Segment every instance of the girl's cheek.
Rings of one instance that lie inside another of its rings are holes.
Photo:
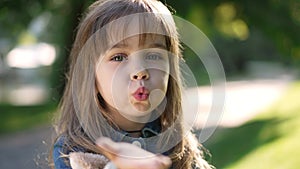
[[[152,77],[152,82],[154,85],[160,87],[158,88],[162,88],[166,89],[168,85],[169,76],[170,76],[168,72],[163,71],[159,70],[153,70],[152,74],[151,72],[152,76],[150,74],[150,77]]]

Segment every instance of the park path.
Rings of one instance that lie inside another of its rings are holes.
[[[186,94],[188,97],[190,103],[186,106],[185,113],[185,117],[187,122],[195,128],[204,128],[217,126],[226,127],[235,127],[240,125],[244,123],[252,118],[257,114],[262,112],[268,108],[278,100],[286,90],[291,81],[291,78],[281,78],[279,79],[249,80],[241,81],[235,81],[227,82],[225,86],[225,91],[216,90],[219,92],[225,92],[225,97],[224,102],[217,102],[213,95],[212,89],[210,86],[206,86],[202,87],[189,89]],[[223,107],[223,111],[213,112],[212,109],[213,106]],[[196,99],[197,103],[192,102]],[[198,93],[198,100],[197,97],[197,91]]]
[[[290,81],[289,79],[273,79],[269,80],[252,80],[244,81],[228,82],[226,86],[226,97],[224,111],[222,117],[218,123],[208,125],[216,125],[224,127],[232,127],[237,126],[252,118],[252,117],[261,112],[277,100],[285,91]],[[46,161],[48,149],[51,144],[52,130],[50,126],[44,126],[18,133],[0,136],[0,169],[20,169],[18,168],[26,169],[47,168]],[[194,125],[195,127],[200,128],[204,126],[206,118],[210,111],[212,95],[210,87],[199,87],[201,88],[192,89],[187,92],[190,98],[195,97],[195,91],[199,91],[200,113]],[[189,109],[193,109],[192,105]],[[193,117],[190,114],[189,117]]]
[[[52,134],[52,130],[50,126],[41,126],[36,128],[16,133],[5,135],[0,137],[0,169],[45,169],[50,168],[47,166],[48,150],[51,143]]]

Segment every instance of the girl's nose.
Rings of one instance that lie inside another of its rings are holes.
[[[131,76],[131,80],[145,80],[149,79],[149,74],[147,70],[145,69],[140,71],[139,71],[135,73],[133,73],[129,76]]]

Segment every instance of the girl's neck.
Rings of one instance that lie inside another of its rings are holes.
[[[120,118],[115,118],[113,119],[116,124],[117,124],[120,129],[128,133],[129,136],[134,137],[140,137],[141,135],[141,131],[145,125],[144,123],[137,123],[129,120],[122,116],[122,118],[118,117]]]
[[[140,137],[141,133],[141,131],[145,125],[145,123],[140,123],[132,121],[128,119],[119,113],[120,112],[114,111],[110,111],[111,116],[112,114],[112,119],[114,123],[119,129],[124,131],[128,133],[130,137]]]
[[[120,117],[116,118],[113,119],[116,124],[117,124],[120,129],[124,131],[128,131],[130,133],[136,133],[132,131],[138,131],[142,130],[142,128],[146,125],[143,123],[139,123],[131,121],[122,116],[120,119]]]

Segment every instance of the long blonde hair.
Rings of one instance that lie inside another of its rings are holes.
[[[171,132],[161,140],[168,141],[175,137],[180,137],[180,140],[170,155],[174,168],[179,169],[183,168],[188,169],[194,165],[200,168],[211,168],[202,157],[201,147],[190,131],[185,133],[182,122],[182,112],[181,97],[182,83],[179,65],[181,54],[179,38],[174,21],[170,16],[172,16],[168,9],[160,2],[155,0],[100,0],[91,5],[85,17],[81,22],[78,28],[77,35],[69,58],[70,66],[67,76],[67,82],[63,96],[59,106],[59,114],[55,126],[58,137],[62,135],[66,136],[68,141],[67,145],[70,149],[74,146],[80,146],[91,152],[98,153],[94,143],[95,139],[100,136],[109,136],[110,132],[106,127],[101,127],[108,121],[113,124],[107,111],[107,105],[101,96],[97,95],[95,87],[95,64],[101,55],[108,49],[113,37],[117,26],[105,27],[105,26],[122,17],[140,13],[148,13],[152,15],[151,20],[158,25],[155,29],[162,29],[162,32],[165,36],[167,48],[173,57],[170,61],[170,71],[172,74],[169,79],[167,93],[166,92],[167,103],[166,107],[160,118],[162,128],[162,132],[168,130],[171,126],[175,129],[176,133]],[[144,25],[142,29],[149,28],[149,18],[139,17],[140,25]],[[128,23],[122,21],[118,26],[124,29]]]

